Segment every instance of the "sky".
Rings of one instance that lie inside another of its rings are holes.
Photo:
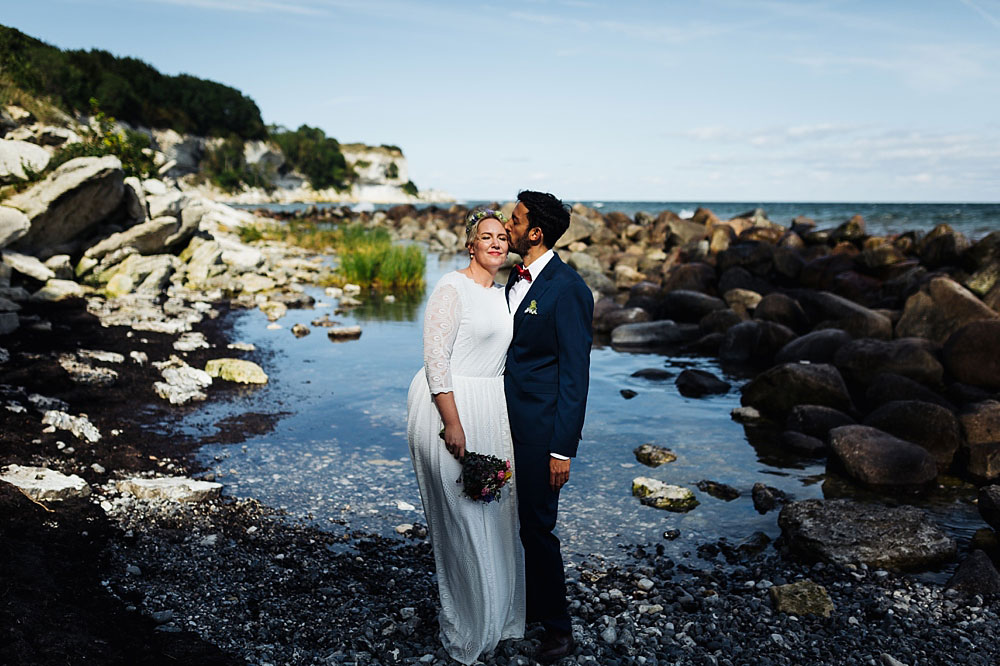
[[[236,87],[256,101],[267,124],[317,126],[343,143],[395,144],[403,148],[413,182],[469,200],[510,200],[520,188],[543,189],[568,200],[611,201],[1000,202],[1000,0],[657,0],[436,0],[0,0],[0,22],[61,48],[95,48],[142,59],[168,74],[187,73]]]

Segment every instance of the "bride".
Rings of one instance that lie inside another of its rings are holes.
[[[408,392],[408,441],[434,553],[441,607],[439,616],[440,638],[451,658],[469,665],[483,653],[492,651],[500,640],[523,637],[525,615],[523,552],[518,534],[516,472],[496,503],[481,503],[461,495],[459,460],[466,450],[513,461],[513,450],[504,391],[505,356],[512,336],[512,323],[503,288],[493,280],[506,259],[509,245],[501,212],[479,207],[469,214],[466,227],[470,266],[444,275],[434,288],[427,305],[423,331],[424,369],[415,375]]]

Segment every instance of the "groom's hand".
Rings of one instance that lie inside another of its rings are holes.
[[[569,480],[571,459],[561,460],[550,456],[549,462],[550,472],[550,486],[553,492],[558,492],[561,488]]]

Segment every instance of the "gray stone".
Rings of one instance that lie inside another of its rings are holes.
[[[675,461],[678,457],[671,451],[663,447],[647,443],[639,446],[633,452],[637,461],[650,467],[657,467],[663,464]]]
[[[801,433],[805,435],[825,441],[830,430],[837,427],[854,424],[854,419],[845,413],[827,406],[803,404],[792,408],[786,421],[786,426],[789,430]]]
[[[680,394],[686,397],[701,397],[708,394],[723,394],[730,390],[731,384],[718,378],[710,372],[689,368],[681,372],[675,382]]]
[[[888,317],[840,296],[826,291],[802,291],[795,294],[797,300],[812,320],[820,322],[819,326],[823,328],[837,328],[847,331],[853,338],[862,338],[891,339],[893,334],[892,323]]]
[[[831,500],[810,499],[787,504],[781,511],[778,521],[785,540],[792,552],[809,560],[822,560],[838,564],[864,564],[871,568],[894,570],[916,570],[932,568],[953,559],[958,551],[955,542],[933,523],[925,512],[913,506],[892,507],[858,502],[849,499]]]
[[[950,579],[946,584],[946,589],[953,589],[969,597],[978,595],[985,599],[1000,596],[1000,574],[987,554],[983,550],[975,549],[966,559],[961,562]]]
[[[751,320],[741,322],[727,329],[719,349],[719,358],[723,363],[758,367],[770,365],[778,352],[796,337],[794,332],[781,324],[764,320]]]
[[[23,211],[31,222],[31,230],[13,246],[28,252],[41,250],[73,240],[101,221],[119,206],[124,191],[122,166],[116,156],[74,158],[60,166],[44,180],[25,191],[10,198],[6,203]]]
[[[968,473],[977,478],[991,481],[1000,478],[1000,401],[988,400],[965,407],[959,417],[965,438],[964,449]]]
[[[716,310],[723,310],[727,309],[726,301],[697,291],[687,290],[673,290],[662,295],[658,304],[657,318],[686,322],[696,322],[709,313]]]
[[[91,258],[100,259],[112,252],[127,247],[133,248],[140,254],[146,255],[163,253],[168,248],[167,239],[175,234],[180,228],[180,222],[175,217],[162,217],[152,219],[132,227],[125,231],[113,234],[88,249],[83,256]]]
[[[52,303],[75,299],[84,297],[86,292],[80,284],[72,280],[51,279],[41,288],[31,295],[31,300],[35,302],[43,302]]]
[[[16,313],[8,312],[0,313],[0,336],[9,334],[17,330],[20,324],[18,315]]]
[[[699,503],[691,490],[679,486],[667,484],[655,479],[644,477],[635,477],[632,484],[632,494],[637,497],[645,505],[674,512],[686,512],[695,508]]]
[[[954,405],[931,389],[915,380],[893,373],[880,373],[873,378],[865,393],[865,400],[868,405],[869,409],[875,409],[888,402],[896,400],[918,400],[939,405],[947,409],[954,410]]]
[[[833,459],[839,462],[850,477],[869,486],[886,489],[912,490],[924,487],[937,477],[937,467],[934,457],[924,448],[896,437],[872,427],[860,425],[848,425],[832,429],[829,434],[829,444]]]
[[[980,516],[995,530],[1000,531],[1000,485],[988,485],[980,488],[977,497],[977,506]]]
[[[91,489],[85,480],[76,475],[65,475],[47,468],[16,465],[10,465],[5,470],[0,479],[17,487],[29,497],[37,501],[58,501],[85,497],[91,495]]]
[[[572,242],[581,241],[588,238],[601,227],[598,223],[583,215],[573,212],[571,215],[570,225],[561,237],[555,242],[555,248],[560,249],[569,246]]]
[[[810,615],[829,617],[835,609],[834,605],[825,588],[810,580],[806,579],[789,584],[772,586],[768,591],[776,612],[799,616]]]

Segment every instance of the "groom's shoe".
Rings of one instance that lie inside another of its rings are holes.
[[[563,632],[551,630],[547,630],[544,638],[535,656],[536,660],[544,664],[549,664],[569,655],[573,654],[576,646],[571,632]]]

